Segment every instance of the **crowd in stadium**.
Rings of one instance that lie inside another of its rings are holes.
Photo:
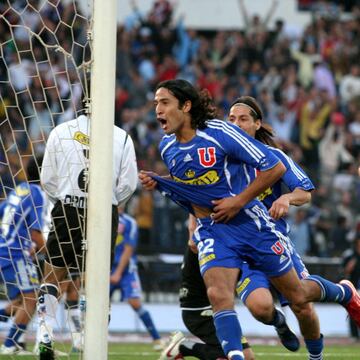
[[[164,170],[157,148],[162,132],[155,118],[153,103],[153,89],[159,81],[175,78],[183,78],[198,86],[209,90],[218,109],[218,118],[226,118],[231,102],[240,95],[251,95],[259,101],[265,112],[265,120],[275,129],[277,141],[286,152],[307,171],[317,188],[313,193],[313,200],[311,206],[294,209],[290,216],[293,239],[300,255],[339,256],[350,247],[360,232],[359,204],[360,184],[357,174],[360,158],[360,7],[355,5],[350,12],[343,13],[330,2],[320,2],[336,11],[326,11],[319,5],[312,13],[312,20],[298,37],[287,31],[286,19],[276,19],[274,28],[268,24],[277,2],[269,2],[269,19],[248,14],[239,0],[239,18],[245,16],[245,27],[239,31],[227,31],[217,30],[201,31],[185,27],[186,15],[175,16],[176,12],[172,1],[155,1],[153,7],[148,13],[144,13],[133,4],[133,13],[118,27],[115,118],[116,124],[129,132],[135,143],[140,169],[153,169],[160,173]],[[59,1],[17,0],[10,9],[6,3],[0,3],[0,10],[8,21],[0,21],[1,60],[0,67],[1,94],[0,123],[2,143],[0,150],[0,171],[3,190],[10,189],[23,178],[19,154],[28,155],[33,147],[38,152],[43,151],[46,138],[53,126],[73,118],[82,93],[75,66],[87,60],[86,18],[70,3],[66,7]],[[140,191],[132,205],[132,211],[138,220],[141,234],[148,236],[153,223],[151,216],[152,195]],[[60,51],[49,61],[49,53],[44,52],[43,42],[50,47],[58,44],[75,58],[73,63]],[[26,32],[16,24],[26,24],[33,33]],[[14,35],[15,42],[8,41],[10,30]]]

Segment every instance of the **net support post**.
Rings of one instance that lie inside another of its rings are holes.
[[[115,92],[116,36],[117,15],[116,0],[93,0],[92,62],[91,71],[91,92],[90,153],[89,189],[87,223],[87,246],[85,284],[86,298],[85,333],[84,360],[104,360],[108,358],[109,275],[110,267],[112,190],[113,176],[113,135]]]

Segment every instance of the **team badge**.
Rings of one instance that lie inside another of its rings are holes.
[[[197,151],[199,156],[199,160],[200,164],[204,167],[211,167],[215,165],[216,161],[215,147],[209,147],[207,148],[199,148]]]
[[[190,169],[186,171],[185,174],[186,177],[192,179],[190,178],[194,178],[195,174],[195,171],[194,171]]]
[[[77,141],[83,145],[88,146],[89,146],[90,140],[89,136],[85,134],[80,131],[76,131],[73,136],[73,139]]]

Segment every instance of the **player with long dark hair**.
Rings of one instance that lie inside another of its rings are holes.
[[[281,178],[286,169],[277,157],[264,145],[250,137],[236,126],[219,120],[205,118],[208,108],[201,106],[201,93],[194,97],[193,92],[186,98],[187,89],[193,86],[184,80],[170,80],[160,83],[157,87],[154,101],[157,118],[166,134],[160,144],[160,152],[173,180],[166,179],[142,171],[139,176],[144,187],[149,190],[157,187],[196,216],[198,224],[194,236],[199,253],[199,263],[206,287],[208,296],[214,312],[214,322],[219,340],[226,355],[233,360],[244,359],[240,340],[242,332],[234,307],[234,291],[242,264],[245,260],[251,266],[265,273],[274,285],[293,305],[296,311],[301,311],[308,301],[319,301],[336,302],[346,305],[351,316],[360,323],[360,305],[359,296],[350,284],[334,284],[318,276],[310,276],[305,280],[300,280],[293,267],[289,250],[284,245],[285,236],[271,218],[265,207],[255,198]],[[246,165],[258,170],[258,176],[252,181],[246,176]],[[190,111],[194,108],[202,117],[193,118]],[[183,97],[180,101],[174,93],[175,88]]]

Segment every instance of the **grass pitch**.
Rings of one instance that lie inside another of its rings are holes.
[[[152,344],[136,343],[110,343],[109,345],[108,360],[157,360],[160,354],[152,349]],[[272,360],[289,359],[307,359],[306,351],[304,345],[297,353],[291,353],[279,345],[254,345],[252,347],[255,353],[256,359]],[[352,345],[325,345],[324,359],[335,360],[360,360],[360,343]],[[80,354],[71,354],[67,356],[57,357],[57,359],[64,359],[75,360],[84,359]],[[0,360],[15,359],[19,359],[19,357],[6,355],[0,355]],[[69,351],[69,346],[67,345],[58,344],[57,349],[64,351]],[[37,359],[36,355],[30,356],[21,356],[21,359]],[[188,357],[185,359],[196,359]]]
[[[151,345],[145,344],[125,344],[111,344],[109,348],[109,355],[108,359],[115,360],[133,360],[137,359],[150,360],[157,360],[160,354],[153,352]],[[306,349],[302,346],[299,352],[293,353],[289,352],[281,346],[261,345],[254,345],[252,347],[255,353],[256,359],[272,360],[289,359],[307,359]],[[355,345],[347,345],[325,346],[324,359],[339,360],[360,360],[360,344]],[[188,357],[185,359],[196,359]]]

